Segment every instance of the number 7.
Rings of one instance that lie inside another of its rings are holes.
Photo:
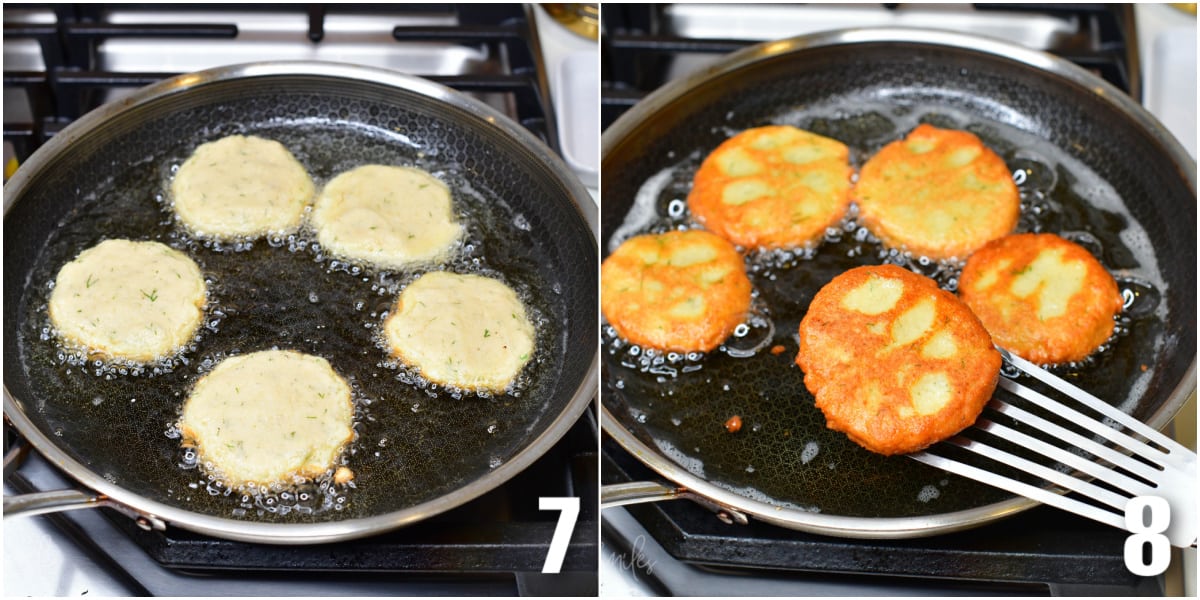
[[[576,497],[540,497],[539,502],[539,510],[561,510],[541,573],[560,573],[570,538],[580,511],[580,499]]]

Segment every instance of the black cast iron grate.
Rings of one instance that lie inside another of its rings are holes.
[[[105,20],[109,7],[102,4],[7,4],[4,10],[41,9],[53,11],[57,22],[44,25],[4,21],[4,37],[9,40],[32,39],[39,44],[46,69],[32,71],[4,70],[4,88],[23,91],[29,101],[32,119],[11,123],[6,115],[3,132],[5,140],[13,144],[19,162],[78,117],[102,104],[105,91],[115,88],[138,88],[180,74],[176,72],[119,72],[100,69],[96,48],[104,40],[117,38],[228,39],[230,44],[237,44],[238,25],[219,21],[222,13],[248,10],[245,5],[180,3],[167,5],[124,5],[120,8],[143,8],[158,11],[200,11],[213,13],[215,23],[144,24],[112,23]],[[359,14],[366,13],[399,20],[401,15],[452,15],[455,25],[439,26],[404,24],[394,26],[392,36],[396,42],[436,42],[483,48],[497,68],[486,73],[445,75],[414,73],[466,93],[495,93],[511,95],[512,117],[556,150],[560,148],[550,105],[536,32],[521,4],[440,4],[366,5],[340,4],[260,4],[252,10],[306,14],[308,23],[307,39],[315,45],[325,38],[325,20],[331,11]]]
[[[670,556],[691,567],[737,575],[772,573],[798,578],[867,577],[886,589],[901,589],[907,581],[942,586],[946,595],[958,595],[959,586],[968,585],[1005,596],[1017,590],[1023,595],[1163,595],[1160,579],[1134,576],[1124,566],[1123,551],[1126,533],[1050,507],[1037,507],[990,525],[935,537],[894,540],[843,539],[790,530],[751,519],[749,525],[725,524],[708,510],[686,499],[625,507]],[[607,436],[602,439],[602,484],[661,479]],[[612,543],[628,554],[633,540],[616,539]],[[671,590],[672,595],[704,594],[704,590]],[[659,571],[680,567],[659,561],[653,568]],[[622,534],[610,532],[606,523],[605,536]],[[747,593],[753,594],[752,584],[747,582]]]
[[[741,39],[703,39],[684,37],[673,32],[663,4],[609,4],[602,10],[603,34],[601,41],[601,86],[602,126],[606,128],[647,94],[664,83],[673,57],[683,53],[725,54],[758,42]],[[1093,72],[1139,101],[1141,97],[1140,71],[1132,9],[1129,5],[1083,4],[993,4],[981,3],[972,5],[978,11],[1009,11],[1038,12],[1058,17],[1077,24],[1077,31],[1059,42],[1052,52]],[[883,4],[893,10],[895,4]],[[803,5],[794,9],[802,12]]]
[[[339,583],[339,595],[378,595],[381,588],[389,595],[595,595],[597,588],[595,568],[598,555],[598,511],[594,502],[584,501],[559,574],[540,574],[557,521],[557,511],[537,511],[539,497],[597,498],[596,422],[590,411],[543,457],[506,484],[462,506],[409,527],[361,539],[329,544],[282,546],[228,541],[170,527],[165,531],[144,531],[131,518],[111,510],[68,512],[39,518],[49,518],[64,535],[72,539],[136,595],[177,595],[181,589],[201,595],[245,594],[245,581],[286,580],[274,593],[306,594],[306,580],[317,577],[323,585]],[[29,476],[23,468],[6,474],[6,483],[20,494],[69,486],[70,478],[56,470],[48,477],[43,464]],[[18,433],[5,425],[5,451],[22,442]],[[196,582],[204,582],[206,591],[196,591]]]

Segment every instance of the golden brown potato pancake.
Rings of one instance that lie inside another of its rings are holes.
[[[893,265],[856,267],[834,278],[817,293],[799,327],[800,347],[796,362],[804,372],[806,387],[812,392],[831,429],[842,431],[868,450],[887,455],[914,452],[953,435],[973,423],[993,393],[1002,361],[985,329],[968,307],[952,294],[938,288],[933,280]]]
[[[886,244],[937,260],[965,257],[988,242],[1010,233],[1016,227],[1020,208],[1019,194],[1006,164],[977,137],[966,131],[941,129],[922,123],[904,139],[889,143],[864,164],[852,195],[859,207],[862,223]]]
[[[713,234],[698,229],[636,236],[625,241],[602,264],[601,308],[607,320],[622,337],[638,345],[666,351],[687,352],[711,350],[721,344],[746,317],[751,302],[751,288],[742,257],[729,242]]]
[[[1025,233],[1007,236],[988,244],[969,258],[960,278],[959,294],[981,320],[997,344],[1037,364],[1055,364],[1081,360],[1093,352],[1113,334],[1115,315],[1122,311],[1123,299],[1114,279],[1093,255],[1079,245],[1052,234]]]
[[[805,246],[821,238],[827,228],[842,219],[848,207],[852,172],[848,147],[840,142],[790,126],[764,126],[743,131],[722,143],[706,157],[696,174],[688,200],[689,209],[698,222],[711,231],[745,248],[787,248]]]

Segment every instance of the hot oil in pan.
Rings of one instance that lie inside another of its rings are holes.
[[[370,163],[412,165],[432,172],[451,187],[457,213],[467,232],[449,262],[401,272],[380,271],[324,255],[308,232],[247,242],[216,243],[188,237],[174,222],[166,195],[171,174],[204,139],[183,142],[171,156],[153,157],[122,172],[67,217],[44,248],[35,269],[21,337],[22,358],[33,380],[47,383],[35,406],[68,447],[89,449],[77,458],[111,481],[147,498],[218,516],[288,522],[375,516],[437,498],[503,463],[523,447],[558,373],[563,313],[551,286],[542,280],[527,219],[504,201],[473,184],[462,166],[442,161],[433,149],[419,148],[393,133],[310,122],[274,122],[213,133],[212,139],[235,133],[251,133],[280,141],[307,167],[317,186],[352,167]],[[328,476],[310,484],[255,494],[232,491],[214,482],[198,468],[196,454],[180,446],[176,424],[192,383],[226,357],[269,348],[291,349],[324,357],[354,388],[356,437],[339,460],[357,474],[351,487],[329,485]],[[178,357],[136,370],[76,361],[48,333],[47,298],[56,270],[82,250],[108,238],[156,240],[183,250],[199,264],[209,283],[210,306],[196,341]],[[497,277],[519,292],[537,332],[535,355],[508,393],[487,395],[440,389],[407,371],[390,368],[376,336],[399,291],[422,272],[439,269]]]
[[[840,226],[829,229],[822,244],[811,249],[754,253],[747,262],[754,289],[753,315],[719,351],[684,356],[644,350],[620,340],[610,326],[604,328],[606,385],[618,414],[633,432],[693,473],[736,493],[778,506],[843,516],[900,517],[939,514],[978,507],[1012,497],[1005,492],[948,474],[903,457],[883,457],[860,448],[841,433],[828,430],[794,362],[798,347],[798,326],[816,292],[833,277],[855,266],[893,262],[935,278],[943,288],[954,290],[962,263],[939,263],[884,248],[851,214]],[[1100,177],[1050,144],[1010,127],[936,107],[890,106],[863,103],[848,111],[844,99],[829,107],[809,106],[801,114],[780,116],[772,122],[792,124],[848,143],[856,168],[886,143],[901,137],[920,122],[968,130],[978,135],[1012,167],[1023,200],[1019,231],[1057,232],[1091,249],[1114,275],[1128,302],[1112,339],[1094,356],[1079,364],[1060,367],[1055,370],[1097,395],[1131,410],[1153,374],[1141,371],[1157,357],[1167,308],[1159,300],[1165,288],[1144,229],[1126,211],[1117,195]],[[622,225],[606,241],[609,253],[630,235],[693,226],[685,206],[691,178],[707,150],[698,150],[645,182]],[[737,433],[729,433],[723,424],[735,414],[745,423]]]

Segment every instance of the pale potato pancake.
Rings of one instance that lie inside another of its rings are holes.
[[[454,216],[450,188],[430,174],[417,168],[379,165],[365,165],[339,175],[326,185],[315,204],[311,219],[321,245],[335,255],[385,268],[403,268],[442,259],[461,236],[463,229]]]
[[[688,200],[689,209],[698,222],[711,231],[745,248],[790,248],[808,245],[820,239],[827,228],[841,220],[849,207],[852,170],[848,147],[840,142],[793,127],[777,125],[754,128],[742,132],[725,141],[706,157],[696,174]]]
[[[625,241],[602,263],[601,307],[605,317],[620,336],[640,346],[678,352],[708,351],[720,345],[747,316],[751,300],[751,287],[742,257],[727,240],[699,229],[636,236]]]
[[[841,431],[868,450],[887,455],[914,452],[953,435],[972,424],[990,398],[997,383],[1002,360],[985,329],[968,307],[952,294],[940,289],[933,280],[893,265],[856,267],[834,278],[817,293],[799,327],[800,344],[796,362],[804,372],[805,384],[826,416],[828,428]]]
[[[330,470],[343,448],[353,437],[353,406],[350,387],[323,358],[285,350],[268,350],[227,358],[198,380],[184,405],[180,427],[185,443],[195,445],[202,461],[211,463],[211,473],[235,488],[251,483],[261,486],[291,482],[294,477],[315,478]]]
[[[201,145],[180,168],[171,184],[173,207],[180,221],[187,229],[200,236],[219,239],[251,238],[271,233],[287,233],[297,229],[314,194],[314,185],[306,170],[280,142],[253,136],[234,135]]]
[[[1007,236],[988,244],[970,257],[962,272],[959,285],[959,294],[980,319],[998,345],[1030,361],[1041,364],[1055,364],[1080,360],[1091,354],[1113,334],[1115,317],[1123,308],[1123,298],[1114,279],[1093,255],[1081,246],[1053,234],[1024,233]]]
[[[1020,207],[1019,193],[1005,162],[972,134],[965,131],[941,129],[922,123],[904,139],[888,144],[863,165],[852,195],[859,208],[862,223],[886,244],[937,260],[965,257],[988,242],[1012,232],[1016,228]]]
[[[421,276],[402,290],[394,309],[385,322],[384,332],[392,353],[406,363],[417,368],[423,377],[431,381],[463,389],[502,391],[514,380],[533,355],[535,348],[535,330],[518,295],[502,281],[478,275],[463,275],[446,272],[432,272]]]
[[[205,279],[196,263],[183,253],[157,242],[114,239],[104,241],[82,252],[58,271],[48,304],[49,317],[57,333],[68,342],[86,347],[93,356],[144,363],[173,354],[191,341],[202,321],[207,298]]]

